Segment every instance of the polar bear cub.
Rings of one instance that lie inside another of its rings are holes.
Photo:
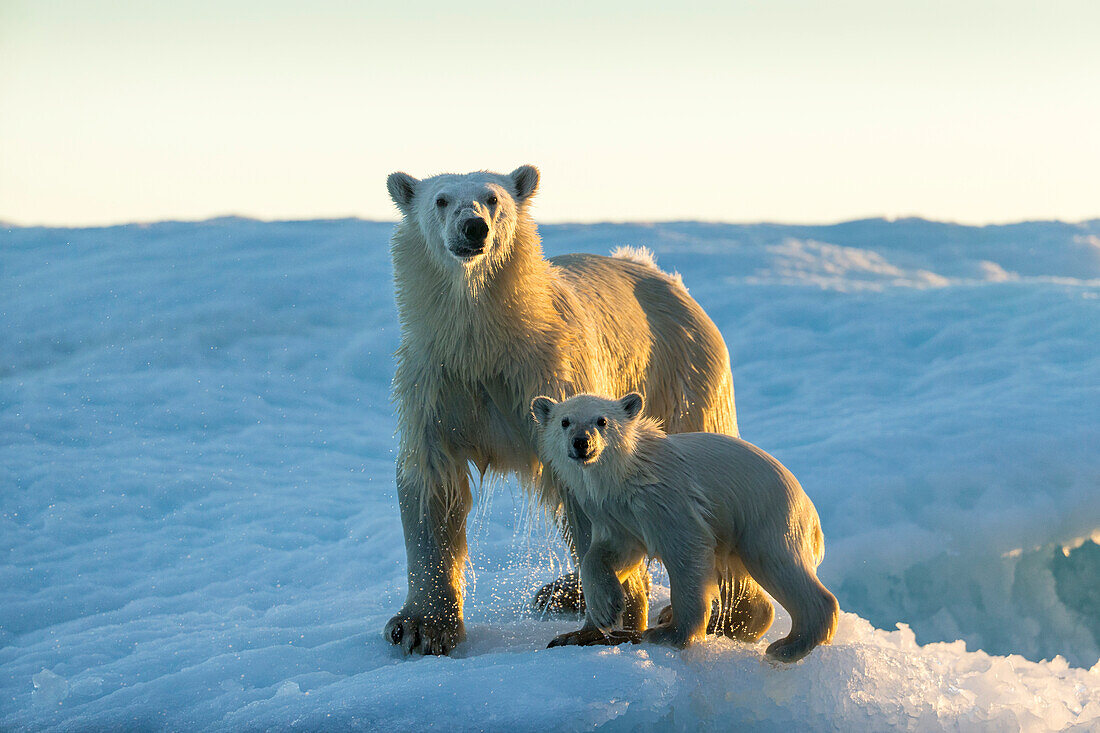
[[[815,576],[824,551],[818,513],[794,476],[771,455],[743,440],[716,433],[665,434],[655,421],[642,415],[643,397],[633,392],[618,400],[583,394],[558,402],[540,395],[530,406],[538,427],[539,453],[592,520],[592,543],[581,561],[580,576],[587,603],[585,624],[580,630],[558,636],[549,646],[617,643],[628,640],[684,646],[705,633],[720,573],[748,574],[792,615],[791,633],[767,647],[768,657],[794,663],[834,636],[839,612],[837,601]],[[672,619],[639,634],[614,630],[625,605],[620,579],[627,577],[648,556],[659,558],[669,571]]]

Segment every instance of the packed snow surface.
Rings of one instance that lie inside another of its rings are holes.
[[[569,564],[552,526],[510,480],[481,486],[470,520],[468,639],[451,658],[404,659],[379,634],[404,597],[405,561],[393,479],[395,424],[388,391],[398,337],[388,251],[389,224],[352,221],[270,223],[224,219],[95,229],[4,228],[0,237],[0,729],[414,730],[732,729],[1096,730],[1100,725],[1100,282],[1100,221],[973,228],[926,222],[870,220],[823,227],[743,226],[692,223],[542,227],[546,252],[608,252],[621,245],[647,246],[664,269],[677,271],[723,332],[731,351],[742,435],[777,456],[798,476],[822,515],[827,551],[820,573],[845,610],[835,642],[791,667],[769,664],[759,646],[714,638],[682,652],[647,646],[544,649],[577,619],[537,619],[525,609],[532,590]],[[667,577],[655,566],[654,608],[667,598]],[[769,642],[790,623],[781,612]]]

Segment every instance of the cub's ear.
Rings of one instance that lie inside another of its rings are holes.
[[[544,426],[548,420],[555,401],[549,397],[543,396],[539,396],[534,398],[531,404],[531,411],[537,423]]]
[[[411,213],[411,207],[416,188],[421,181],[403,172],[396,172],[389,175],[387,182],[387,189],[393,201],[403,213],[407,214]]]
[[[540,173],[536,167],[529,165],[523,165],[513,171],[510,176],[513,182],[516,195],[516,200],[521,203],[526,202],[537,190],[540,178]]]
[[[628,419],[632,419],[638,416],[642,411],[644,407],[644,399],[638,392],[633,392],[628,394],[620,399],[620,404]]]

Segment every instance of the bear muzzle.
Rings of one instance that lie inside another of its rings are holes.
[[[588,464],[594,461],[598,456],[598,451],[594,441],[590,441],[588,436],[584,434],[577,434],[571,441],[568,453],[569,457],[583,464]]]
[[[472,217],[462,222],[458,227],[461,237],[456,241],[449,243],[449,250],[457,257],[464,259],[468,259],[478,255],[484,251],[489,232],[489,227],[486,221],[479,217]]]

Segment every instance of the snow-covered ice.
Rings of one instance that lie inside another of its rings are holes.
[[[1036,730],[1100,728],[1100,221],[971,228],[913,220],[872,220],[820,227],[688,223],[543,226],[545,250],[606,252],[625,244],[650,247],[663,267],[677,272],[721,328],[732,354],[742,435],[778,456],[798,476],[822,515],[828,551],[820,574],[846,610],[836,640],[790,668],[767,663],[757,647],[713,639],[682,652],[650,647],[544,649],[577,620],[533,618],[524,608],[533,587],[561,572],[567,557],[551,526],[508,480],[482,486],[470,522],[469,639],[452,658],[402,659],[379,635],[404,596],[404,557],[393,482],[394,419],[388,389],[397,337],[387,242],[391,225],[353,220],[275,223],[224,219],[92,229],[0,228],[0,729],[488,729],[799,729]],[[668,594],[658,568],[654,605]],[[769,641],[789,623],[782,613]]]

